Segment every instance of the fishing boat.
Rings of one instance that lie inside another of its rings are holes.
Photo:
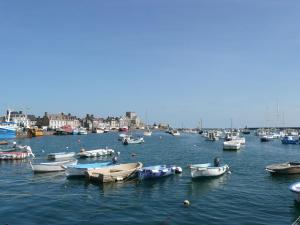
[[[144,167],[137,171],[138,175],[138,178],[141,180],[157,178],[164,177],[172,175],[176,173],[181,173],[182,171],[183,170],[179,167],[173,166],[159,165],[154,166]]]
[[[300,182],[295,182],[297,183],[294,183],[289,186],[289,190],[294,193],[294,197],[296,201],[296,202],[300,203]]]
[[[238,141],[233,140],[229,141],[225,141],[223,144],[223,150],[239,150],[241,147],[241,143]]]
[[[133,144],[139,144],[144,143],[144,141],[143,137],[138,138],[134,138],[130,136],[128,137],[123,138],[122,142],[123,142],[124,145]]]
[[[296,162],[284,162],[286,163],[281,163],[269,165],[266,167],[266,171],[270,172],[272,174],[296,174],[300,173],[300,163]]]
[[[191,173],[191,177],[194,178],[204,178],[215,177],[220,176],[229,171],[229,167],[227,164],[223,165],[220,165],[220,161],[219,158],[215,158],[214,161],[214,165],[213,165],[210,163],[200,164],[196,164],[190,165]]]
[[[116,152],[112,149],[107,148],[103,149],[89,150],[81,149],[80,152],[76,155],[82,158],[93,157],[98,157],[103,156],[112,155]]]
[[[288,136],[284,136],[281,141],[283,145],[284,144],[298,144],[299,142],[299,138],[298,136],[286,135]]]
[[[36,128],[32,128],[28,130],[28,133],[29,137],[34,137],[43,136],[44,134],[43,135],[43,130],[40,128],[34,127]]]
[[[5,121],[6,122],[0,122],[0,139],[5,139],[16,138],[16,132],[18,127],[16,123],[10,121],[11,110],[7,110],[7,115]]]
[[[33,172],[36,173],[57,172],[66,170],[64,169],[66,168],[62,166],[72,166],[77,164],[77,160],[75,159],[72,160],[59,161],[47,163],[32,164],[32,162],[30,162],[31,167]]]
[[[66,171],[66,174],[68,178],[75,177],[83,177],[86,175],[86,171],[90,170],[91,169],[97,169],[109,166],[113,166],[113,162],[111,161],[107,162],[100,162],[88,164],[82,164],[63,166]]]
[[[0,152],[0,160],[14,160],[25,159],[31,156],[34,158],[35,157],[31,150],[30,146],[26,146],[26,147],[27,148],[22,151],[10,151]]]
[[[89,180],[103,183],[120,181],[124,181],[135,175],[135,174],[138,170],[142,168],[143,164],[140,162],[136,162],[138,163],[133,163],[121,164],[111,167],[106,167],[104,168],[87,170],[87,176]]]
[[[67,158],[71,158],[75,156],[77,154],[74,152],[59,152],[57,153],[52,153],[48,154],[48,159],[51,160],[57,160]]]

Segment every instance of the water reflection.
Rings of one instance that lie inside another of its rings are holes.
[[[228,174],[223,175],[223,176],[215,178],[214,178],[194,179],[190,181],[188,188],[188,194],[191,195],[200,196],[205,194],[210,191],[223,187],[227,182],[229,178],[230,175]]]

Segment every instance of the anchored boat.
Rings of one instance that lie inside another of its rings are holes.
[[[300,163],[294,162],[284,162],[286,163],[282,163],[269,165],[266,167],[266,171],[270,172],[272,174],[296,174],[300,173]]]
[[[59,152],[57,153],[52,153],[48,154],[48,159],[51,160],[63,159],[67,158],[71,158],[75,156],[77,154],[74,152]]]
[[[137,171],[138,175],[138,177],[140,180],[157,178],[164,177],[172,175],[176,173],[181,173],[182,171],[183,170],[179,167],[173,166],[159,165],[154,166],[144,167]]]
[[[130,163],[117,165],[112,167],[108,167],[99,169],[92,169],[87,171],[87,177],[92,181],[97,181],[103,183],[121,181],[123,181],[135,175],[136,171],[137,171],[142,168],[143,164],[140,162],[136,162],[138,163]]]
[[[229,171],[229,167],[226,163],[225,165],[220,165],[220,160],[219,158],[215,158],[214,161],[214,165],[213,165],[210,163],[200,164],[196,164],[190,165],[191,173],[191,177],[194,178],[201,178],[215,177],[220,176]]]
[[[98,157],[103,156],[112,155],[116,152],[112,149],[106,148],[105,149],[101,149],[91,150],[86,151],[85,149],[81,149],[80,153],[77,154],[78,156],[82,158],[93,157]]]
[[[30,162],[31,167],[34,173],[38,173],[55,172],[64,171],[65,169],[66,168],[62,166],[72,166],[77,164],[77,160],[64,160],[66,161],[61,161],[46,163],[33,164]]]

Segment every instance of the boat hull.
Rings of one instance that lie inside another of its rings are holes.
[[[191,168],[191,176],[193,179],[198,178],[204,178],[215,177],[220,176],[227,172],[229,169],[228,165],[223,165],[225,166],[217,167],[205,167]]]
[[[60,153],[52,153],[48,154],[48,159],[50,160],[54,160],[67,158],[71,158],[75,156],[77,154],[74,152],[62,152]]]
[[[175,174],[176,167],[174,166],[168,166],[170,167],[164,166],[154,166],[150,167],[147,167],[140,169],[137,173],[140,180],[152,179],[164,177],[169,176]]]
[[[13,129],[0,128],[0,139],[9,139],[16,138],[16,131],[17,130]]]
[[[65,171],[65,167],[62,166],[70,166],[75,165],[77,164],[77,160],[73,160],[71,161],[69,160],[67,161],[58,162],[48,163],[34,164],[30,163],[31,165],[31,167],[34,173],[39,173],[56,172]]]
[[[266,167],[266,171],[270,172],[273,175],[282,175],[295,174],[299,174],[300,172],[300,163],[299,163],[287,162],[289,163],[273,164]]]
[[[93,169],[98,169],[109,166],[113,166],[113,163],[111,162],[103,162],[101,163],[83,164],[78,164],[74,166],[67,166],[65,167],[66,171],[66,175],[68,178],[77,177],[83,177],[85,176],[87,171]]]

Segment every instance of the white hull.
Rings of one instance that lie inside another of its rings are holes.
[[[151,136],[152,134],[152,132],[150,131],[146,131],[142,134],[145,136]]]
[[[113,155],[115,153],[113,149],[99,149],[95,150],[83,151],[77,154],[80,157],[98,157],[102,156]]]
[[[52,153],[48,154],[48,159],[53,160],[61,159],[70,158],[74,157],[76,154],[75,152],[62,152],[58,153]]]
[[[222,175],[229,170],[228,164],[223,166],[219,167],[191,167],[191,176],[192,178],[209,177],[214,177]]]
[[[227,141],[223,143],[223,149],[226,150],[238,150],[242,147],[241,146],[240,142],[236,141]]]
[[[39,173],[52,172],[56,172],[63,171],[66,169],[62,166],[72,165],[76,165],[77,164],[77,160],[71,160],[73,161],[67,160],[69,161],[65,161],[57,162],[47,163],[33,164],[30,162],[31,167],[34,173]]]

